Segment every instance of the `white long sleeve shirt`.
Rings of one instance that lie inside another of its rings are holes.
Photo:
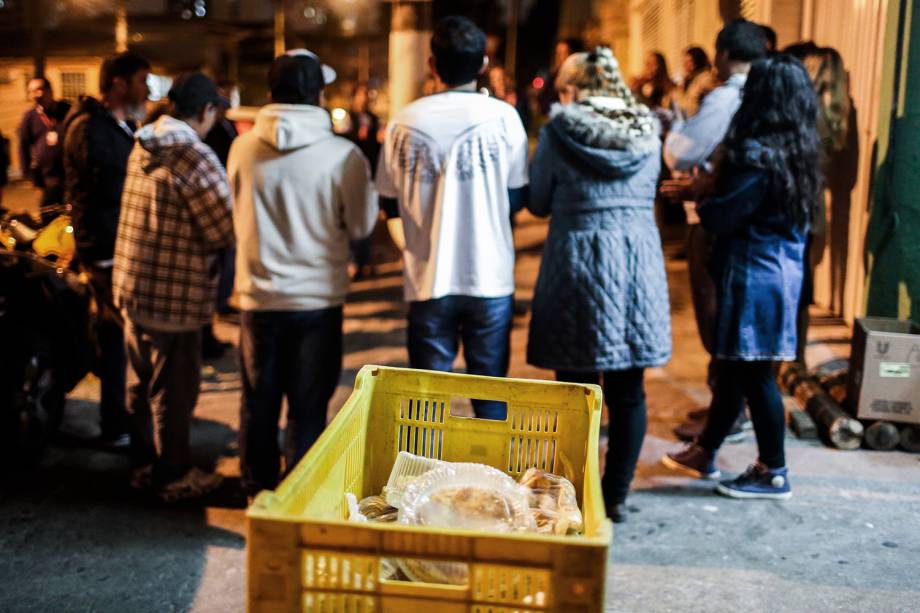
[[[747,77],[745,73],[735,73],[725,83],[705,96],[697,113],[688,119],[675,121],[665,141],[663,152],[664,163],[673,171],[679,173],[690,173],[696,168],[709,171],[708,161],[725,137],[734,115],[740,106],[743,90]],[[689,224],[699,223],[695,208],[695,203],[685,201],[684,206]]]

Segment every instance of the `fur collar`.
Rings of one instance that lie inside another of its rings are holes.
[[[568,105],[553,105],[550,115],[555,126],[563,131],[576,142],[591,147],[601,149],[628,150],[640,152],[653,150],[659,137],[660,127],[656,118],[644,105],[638,104],[629,105],[620,98],[604,97],[591,97]]]

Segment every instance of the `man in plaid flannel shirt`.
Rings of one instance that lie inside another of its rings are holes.
[[[132,420],[132,447],[138,466],[132,484],[138,487],[151,483],[161,498],[168,501],[204,494],[220,485],[221,478],[190,466],[190,421],[199,393],[201,360],[201,327],[212,319],[217,283],[217,251],[233,244],[230,191],[226,175],[215,153],[201,141],[216,121],[218,105],[225,104],[212,80],[199,72],[179,76],[169,93],[171,113],[138,131],[129,161],[117,234],[113,280],[115,301],[125,316],[125,340],[128,359],[127,404]]]

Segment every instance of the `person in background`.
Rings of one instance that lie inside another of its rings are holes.
[[[769,54],[777,52],[777,32],[770,26],[765,24],[761,24],[761,28],[766,42],[766,52]]]
[[[100,355],[96,370],[101,386],[101,443],[124,448],[129,444],[127,416],[125,405],[125,347],[120,315],[112,302],[112,270],[116,236],[128,159],[134,144],[134,134],[138,122],[144,118],[145,105],[149,92],[147,85],[150,65],[142,56],[129,51],[104,60],[100,73],[101,99],[82,96],[65,121],[64,157],[66,201],[71,205],[78,254],[90,275],[100,313],[97,331]]]
[[[204,142],[214,151],[225,170],[230,148],[238,133],[233,123],[226,116],[228,106],[220,105],[217,110],[218,114],[214,125],[205,137]],[[228,304],[233,291],[235,267],[235,248],[231,246],[218,253],[219,277],[216,304],[217,314],[233,314],[236,310]],[[220,341],[213,333],[213,323],[209,322],[202,329],[202,352],[203,358],[212,360],[220,358],[233,344]],[[223,98],[229,100],[233,85],[225,83],[218,85],[218,91]]]
[[[508,75],[503,66],[493,65],[488,68],[486,83],[483,91],[493,97],[509,104],[516,109],[526,130],[529,130],[530,118],[530,112],[526,97],[518,95],[517,86],[514,80]]]
[[[675,90],[673,98],[674,103],[683,117],[691,117],[696,114],[702,100],[717,84],[712,71],[712,65],[706,53],[701,47],[693,46],[685,50],[683,57],[683,68],[685,76],[680,86]]]
[[[30,178],[34,186],[42,191],[41,206],[63,203],[64,195],[64,170],[62,141],[63,123],[71,107],[67,101],[54,100],[51,82],[46,77],[35,77],[28,82],[27,93],[29,100],[33,105],[23,116],[18,129],[20,163],[23,176]]]
[[[666,60],[662,53],[656,51],[651,53],[647,56],[643,74],[633,82],[632,90],[638,101],[653,110],[668,108],[670,104],[671,94],[676,86],[670,77]]]
[[[842,309],[841,287],[845,279],[845,268],[849,223],[849,193],[855,184],[857,158],[858,152],[858,135],[849,130],[852,101],[849,94],[848,78],[838,52],[831,48],[822,48],[808,41],[788,47],[784,52],[801,60],[813,82],[818,98],[818,125],[822,172],[826,184],[830,189],[832,213],[829,237],[827,218],[828,209],[827,194],[823,191],[817,195],[808,238],[806,265],[798,317],[798,343],[796,361],[805,365],[805,353],[810,316],[809,307],[814,301],[814,273],[824,256],[828,238],[834,246],[831,270],[835,299]]]
[[[350,122],[348,131],[343,135],[357,145],[368,161],[371,168],[376,168],[381,146],[378,137],[380,122],[378,116],[371,111],[369,90],[368,83],[360,82],[354,86],[349,114]]]
[[[516,110],[506,103],[477,93],[477,79],[487,69],[486,36],[474,23],[464,17],[447,17],[437,24],[432,35],[430,66],[440,81],[440,93],[419,99],[399,111],[389,124],[375,181],[396,242],[403,249],[405,298],[409,303],[408,326],[408,349],[411,368],[451,371],[461,339],[468,373],[505,377],[509,362],[514,284],[514,253],[510,215],[526,201],[528,138]],[[475,400],[472,407],[479,418],[506,419],[505,403]]]
[[[554,49],[553,64],[544,86],[540,91],[537,97],[537,101],[541,112],[544,116],[548,116],[552,105],[559,102],[558,92],[554,86],[559,68],[570,55],[583,51],[585,47],[584,41],[576,37],[569,37],[561,39],[557,42]]]
[[[113,296],[124,317],[126,350],[128,357],[127,398],[131,421],[132,454],[137,467],[132,476],[132,487],[151,487],[164,502],[200,496],[219,487],[223,477],[192,467],[190,453],[191,418],[198,399],[201,375],[201,327],[213,317],[217,280],[215,253],[233,243],[230,188],[223,168],[213,150],[202,142],[218,118],[218,107],[228,105],[211,79],[199,72],[178,75],[168,95],[171,104],[170,113],[137,131],[135,145],[129,157],[118,228],[113,271]]]
[[[711,246],[710,238],[700,225],[693,198],[685,196],[694,190],[686,191],[697,181],[705,181],[712,167],[712,159],[727,131],[732,118],[740,104],[742,93],[752,61],[765,56],[765,44],[761,28],[752,22],[741,19],[727,24],[717,35],[715,62],[717,77],[723,83],[704,98],[697,113],[688,119],[677,117],[664,143],[664,161],[675,175],[674,180],[663,182],[661,191],[666,197],[683,201],[688,223],[687,252],[692,300],[701,341],[710,355],[714,357],[715,287],[707,267]],[[683,438],[694,438],[702,429],[705,412],[695,412],[685,434],[682,429],[677,434]],[[747,423],[741,406],[738,410],[738,422],[733,429],[729,439],[739,440]],[[718,371],[716,359],[711,359],[707,379],[710,389],[714,389]]]
[[[351,107],[349,113],[349,129],[343,136],[356,144],[370,164],[370,168],[376,169],[381,147],[378,137],[380,130],[379,118],[370,109],[370,100],[368,84],[363,82],[355,85],[353,92]],[[358,280],[372,275],[371,254],[371,241],[369,237],[351,242],[351,247],[354,260],[354,270],[353,279]]]
[[[699,208],[700,221],[715,238],[711,266],[717,289],[717,314],[713,350],[720,363],[720,370],[706,426],[699,440],[680,452],[666,455],[667,465],[708,478],[719,477],[714,458],[745,400],[749,404],[758,446],[758,460],[737,478],[720,482],[717,492],[735,498],[787,499],[792,495],[784,453],[785,413],[774,373],[774,362],[796,358],[796,315],[802,283],[807,229],[821,183],[817,127],[818,105],[811,81],[800,61],[788,55],[774,55],[754,62],[746,83],[742,103],[734,117],[723,147],[724,152],[710,196],[704,196]]]
[[[603,383],[605,400],[610,411],[610,438],[602,487],[608,514],[617,523],[626,519],[625,502],[646,430],[644,369],[664,365],[671,354],[670,311],[661,243],[653,211],[660,165],[661,142],[658,122],[646,106],[637,103],[621,76],[618,63],[609,48],[599,47],[588,53],[572,54],[561,67],[555,84],[565,105],[556,106],[549,124],[542,129],[532,166],[529,210],[539,217],[551,215],[550,227],[534,295],[527,356],[529,364],[556,371],[556,380],[581,383]]]
[[[844,306],[844,290],[848,260],[851,195],[858,177],[859,151],[859,134],[856,111],[850,90],[850,81],[839,52],[827,46],[823,50],[825,59],[815,81],[819,105],[819,118],[818,125],[830,217],[827,234],[827,239],[830,249],[831,289],[831,308],[836,313],[842,313]]]
[[[240,458],[243,489],[251,497],[263,489],[273,489],[311,447],[325,428],[328,404],[338,385],[343,355],[343,307],[348,291],[349,240],[361,240],[372,232],[379,212],[367,160],[356,145],[334,134],[329,113],[322,107],[324,86],[334,81],[335,73],[309,51],[293,50],[275,59],[267,77],[272,102],[259,110],[253,129],[240,136],[231,147],[228,165],[230,181],[236,198],[233,212],[237,246],[236,288],[240,302],[240,347],[243,387],[240,417]],[[282,473],[278,440],[279,421],[283,397],[287,400]]]
[[[229,107],[221,105],[217,110],[217,116],[214,125],[204,138],[204,142],[213,150],[224,168],[226,168],[230,149],[233,142],[239,134],[232,121],[227,118],[227,111]],[[233,88],[232,84],[226,83],[218,84],[218,91],[223,99],[230,100],[230,94]]]

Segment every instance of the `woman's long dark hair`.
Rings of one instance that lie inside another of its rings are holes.
[[[814,87],[805,68],[799,60],[789,55],[775,55],[754,62],[746,82],[741,105],[733,119],[724,143],[727,163],[734,168],[762,168],[768,172],[770,185],[768,198],[785,218],[801,227],[809,222],[821,184],[817,127],[818,106]]]
[[[663,53],[655,51],[650,54],[651,56],[655,58],[656,66],[655,74],[652,76],[651,81],[657,87],[661,87],[665,92],[673,86],[673,81],[671,80],[666,59]]]
[[[695,74],[702,71],[711,69],[711,63],[705,50],[698,46],[691,46],[685,50],[684,54],[691,57],[694,65],[693,74]]]

